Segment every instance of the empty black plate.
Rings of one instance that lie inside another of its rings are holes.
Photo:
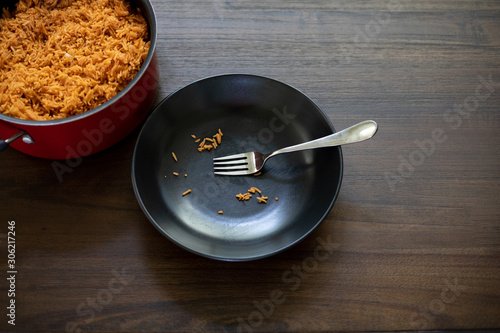
[[[340,147],[323,148],[280,155],[269,160],[260,176],[214,176],[212,158],[226,155],[255,150],[267,153],[280,148],[311,140],[334,133],[333,126],[317,105],[301,92],[288,85],[266,77],[242,74],[229,74],[206,78],[190,84],[166,97],[151,114],[139,134],[132,161],[132,181],[139,204],[153,225],[170,240],[190,251],[214,259],[236,261],[252,260],[269,256],[288,248],[302,239],[322,222],[331,209],[339,192],[342,178],[342,153]],[[198,138],[212,137],[219,129],[223,132],[222,143],[214,150],[199,152],[193,134]],[[235,195],[246,191],[255,186],[268,198],[267,204],[258,203],[257,194],[247,201],[239,201]],[[179,161],[173,160],[173,151]],[[189,188],[191,193],[182,195]]]

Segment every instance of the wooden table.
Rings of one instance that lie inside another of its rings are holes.
[[[191,81],[215,74],[240,72],[270,76],[297,87],[311,97],[328,115],[337,130],[368,118],[379,122],[379,132],[372,140],[343,149],[345,169],[340,197],[326,219],[307,239],[285,252],[266,259],[240,263],[219,262],[193,255],[168,241],[151,225],[135,199],[130,178],[132,154],[138,130],[107,151],[88,157],[59,183],[49,160],[31,157],[10,149],[0,156],[0,236],[2,257],[0,291],[1,318],[0,331],[35,332],[290,332],[500,329],[500,31],[500,1],[279,1],[152,1],[159,21],[159,55],[161,82],[157,102]],[[15,221],[16,257],[15,297],[8,296],[7,237],[8,221]],[[16,299],[15,326],[7,324],[9,299]],[[322,243],[329,250],[317,259],[314,249]]]

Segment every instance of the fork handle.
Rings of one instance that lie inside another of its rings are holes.
[[[377,131],[378,127],[377,123],[372,120],[366,120],[343,130],[327,136],[303,143],[277,150],[270,154],[268,158],[279,154],[323,147],[330,147],[342,145],[359,142],[369,139],[374,136]]]

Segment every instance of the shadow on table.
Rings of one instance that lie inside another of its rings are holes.
[[[144,252],[151,254],[141,271],[147,274],[141,277],[145,286],[136,286],[155,293],[148,296],[150,300],[143,312],[144,316],[137,325],[130,328],[138,330],[178,330],[182,331],[201,330],[220,330],[233,329],[237,331],[248,332],[263,330],[285,330],[298,314],[308,307],[308,298],[321,297],[323,281],[331,280],[335,276],[336,249],[338,245],[332,235],[327,235],[327,226],[322,225],[300,243],[284,252],[268,258],[247,262],[224,262],[203,258],[182,249],[170,242],[154,230],[158,235],[144,243]]]

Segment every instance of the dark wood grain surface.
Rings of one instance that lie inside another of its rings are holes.
[[[191,254],[165,239],[150,223],[136,202],[131,183],[131,159],[138,130],[112,148],[87,158],[59,183],[50,161],[28,156],[11,149],[0,154],[0,262],[0,332],[275,332],[378,331],[500,329],[500,75],[500,1],[239,1],[172,1],[152,0],[159,23],[158,51],[161,81],[157,102],[187,83],[210,75],[235,72],[270,76],[297,87],[311,97],[328,115],[337,130],[369,118],[379,122],[379,132],[371,141],[343,148],[345,169],[340,197],[324,222],[304,241],[285,252],[263,260],[240,263],[217,262]],[[16,222],[15,326],[8,324],[7,234],[9,221]],[[317,245],[328,249],[320,261],[314,256]]]

